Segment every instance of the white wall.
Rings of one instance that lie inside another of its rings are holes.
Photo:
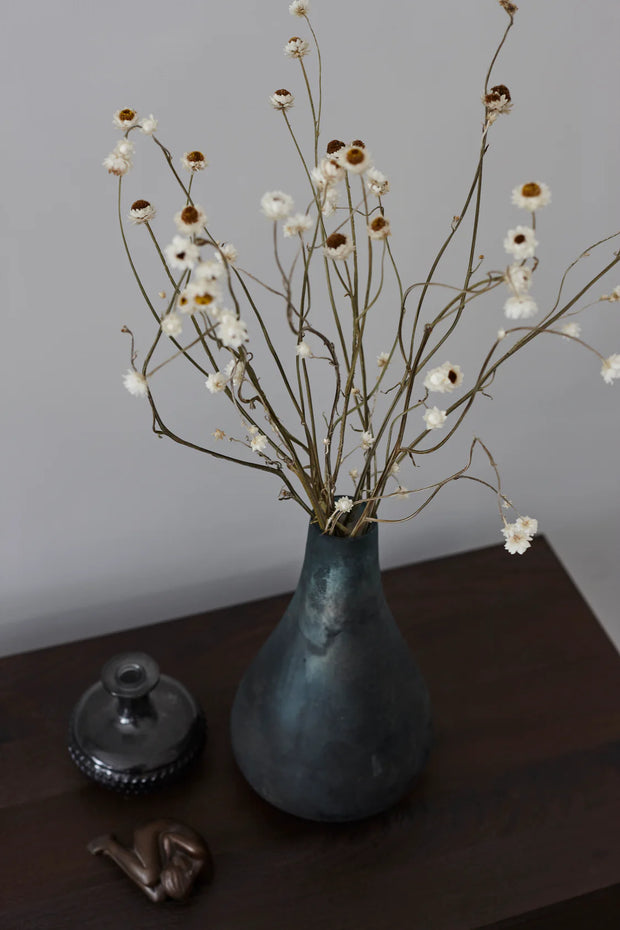
[[[116,182],[100,164],[119,136],[111,122],[112,111],[129,104],[160,119],[159,137],[178,155],[194,146],[207,150],[211,167],[196,180],[195,198],[207,208],[216,236],[236,242],[243,266],[273,280],[268,229],[257,207],[263,191],[282,187],[303,203],[307,190],[279,114],[270,109],[267,96],[282,85],[298,93],[294,125],[308,124],[298,66],[282,55],[282,45],[305,26],[288,15],[287,0],[187,1],[180,8],[158,0],[58,0],[53,4],[38,1],[6,7],[1,64],[5,92],[2,155],[5,181],[2,262],[4,271],[2,521],[0,652],[7,653],[196,612],[289,589],[295,584],[303,548],[306,518],[292,503],[277,503],[279,483],[252,471],[228,467],[152,435],[146,403],[129,396],[120,384],[130,348],[120,325],[131,325],[143,352],[153,331],[122,252],[115,213]],[[495,0],[375,4],[367,0],[313,0],[313,21],[322,42],[326,84],[324,139],[362,137],[393,184],[386,206],[393,226],[392,244],[408,283],[424,276],[473,175],[479,134],[480,94],[487,62],[507,18]],[[492,128],[479,246],[491,268],[504,267],[504,231],[524,218],[510,203],[510,188],[533,177],[551,185],[554,201],[539,217],[540,258],[533,292],[542,308],[549,305],[564,267],[589,243],[620,228],[620,192],[617,181],[620,8],[615,0],[521,0],[515,28],[493,78],[511,87],[516,108]],[[460,466],[474,430],[489,444],[501,468],[504,489],[521,511],[534,516],[608,632],[620,643],[618,459],[620,384],[604,385],[596,357],[572,344],[548,337],[505,367],[492,389],[494,401],[481,399],[459,439],[425,476],[433,481]],[[494,498],[472,482],[453,485],[419,519],[381,531],[384,568],[501,541]],[[201,442],[221,423],[224,398],[211,396],[180,367],[177,380],[162,374],[163,407],[177,428]],[[156,228],[165,243],[172,234],[171,216],[181,205],[152,141],[142,137],[126,187],[128,201],[145,196],[160,206]],[[463,335],[445,354],[471,374],[502,323],[503,296],[473,313]],[[583,319],[585,336],[605,355],[620,351],[620,304],[602,304]],[[153,293],[165,286],[156,262],[147,257],[145,229],[128,230]],[[609,259],[614,246],[606,246],[573,275],[576,283]],[[463,242],[438,278],[461,283]],[[620,283],[620,272],[593,289],[595,298]],[[265,313],[281,328],[281,308],[268,301]],[[263,382],[278,394],[275,377],[266,372]],[[378,325],[375,350],[386,348]],[[481,458],[477,474],[490,477]]]

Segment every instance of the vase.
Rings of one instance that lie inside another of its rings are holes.
[[[408,793],[425,763],[431,740],[430,702],[426,685],[389,609],[382,589],[378,553],[378,533],[376,523],[366,534],[352,539],[323,535],[316,524],[310,524],[300,581],[286,612],[246,672],[238,688],[231,713],[231,734],[234,756],[242,773],[254,790],[274,807],[308,820],[340,822],[358,820],[388,809]]]

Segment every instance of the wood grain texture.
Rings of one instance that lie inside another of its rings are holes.
[[[278,597],[171,622],[0,660],[0,930],[110,930],[115,927],[233,930],[372,930],[491,930],[595,927],[620,926],[620,842],[620,658],[544,540],[539,538],[525,557],[509,557],[500,546],[390,571],[383,576],[387,598],[429,684],[434,712],[435,742],[427,770],[412,794],[393,811],[353,826],[304,823],[271,808],[253,793],[236,770],[228,739],[228,717],[235,688],[246,666],[284,611],[289,597]],[[102,664],[115,653],[135,648],[152,653],[165,673],[180,679],[204,706],[210,729],[208,747],[196,769],[179,784],[151,797],[126,801],[86,781],[71,762],[64,746],[68,716],[80,693],[98,678]],[[111,831],[128,841],[135,825],[160,816],[188,822],[206,837],[215,860],[215,881],[184,904],[153,905],[110,863],[88,855],[85,844],[96,835]]]

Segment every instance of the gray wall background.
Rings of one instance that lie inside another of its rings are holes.
[[[120,325],[131,325],[144,351],[153,329],[122,252],[115,214],[116,183],[100,164],[119,136],[110,116],[126,104],[160,119],[159,135],[178,157],[189,148],[205,148],[211,167],[196,181],[195,197],[208,211],[215,234],[238,245],[242,266],[274,281],[268,228],[257,206],[263,191],[280,188],[305,201],[304,179],[280,117],[269,106],[267,96],[282,85],[299,95],[292,117],[306,141],[308,117],[298,65],[283,56],[283,44],[306,26],[288,15],[288,0],[238,0],[234,3],[188,0],[179,8],[158,0],[58,0],[6,6],[0,63],[5,96],[2,154],[4,184],[1,261],[4,281],[2,523],[0,652],[8,653],[178,616],[293,588],[302,556],[306,520],[293,503],[277,503],[279,483],[252,471],[235,469],[152,436],[146,403],[129,396],[120,383],[130,349]],[[321,40],[325,69],[324,139],[362,137],[393,184],[385,205],[393,225],[392,244],[407,283],[423,277],[471,181],[478,147],[483,77],[506,17],[496,0],[389,3],[313,0],[313,22]],[[620,83],[620,8],[615,0],[521,0],[516,24],[493,80],[510,85],[515,111],[492,128],[479,246],[490,267],[504,267],[504,232],[525,217],[510,204],[511,187],[535,177],[551,185],[554,203],[539,215],[540,266],[532,291],[543,309],[552,300],[563,269],[586,245],[620,228],[616,91]],[[493,401],[480,400],[456,442],[426,470],[419,484],[457,470],[474,431],[490,446],[501,469],[504,489],[521,511],[535,517],[610,636],[620,643],[618,459],[620,384],[604,385],[596,358],[572,343],[547,336],[505,367],[493,386]],[[387,567],[501,542],[495,500],[483,487],[467,482],[451,485],[419,519],[382,530],[382,564]],[[162,378],[166,412],[178,431],[200,440],[221,424],[224,398],[212,396],[182,367]],[[156,228],[164,244],[173,235],[172,214],[182,206],[152,141],[140,136],[133,170],[124,184],[128,201],[145,196],[160,207]],[[472,373],[503,320],[503,294],[474,312],[445,355]],[[604,303],[582,318],[584,336],[605,355],[620,351],[620,304]],[[145,229],[128,230],[153,293],[165,285],[156,262],[148,254]],[[465,244],[464,235],[438,279],[460,284]],[[605,246],[582,264],[571,278],[575,285],[607,260],[615,246]],[[265,301],[266,317],[283,330],[281,307]],[[596,297],[620,283],[620,273],[593,289]],[[380,317],[374,334],[376,352],[386,348]],[[481,457],[475,474],[490,477]]]

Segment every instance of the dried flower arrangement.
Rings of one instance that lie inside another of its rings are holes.
[[[593,286],[620,261],[617,251],[585,285],[568,298],[564,295],[568,273],[582,258],[620,234],[608,235],[584,250],[563,274],[554,305],[540,313],[529,289],[538,266],[536,216],[552,200],[548,186],[540,181],[522,183],[512,191],[512,203],[532,219],[509,230],[503,242],[510,263],[505,269],[482,271],[476,252],[482,193],[482,172],[492,125],[514,107],[508,87],[491,84],[491,74],[518,12],[515,3],[498,0],[509,20],[487,71],[482,96],[483,116],[479,154],[471,186],[426,276],[419,284],[405,285],[390,244],[391,228],[384,204],[391,187],[361,140],[329,142],[323,152],[319,146],[323,90],[321,54],[306,0],[293,0],[288,11],[305,23],[310,41],[295,35],[285,45],[284,54],[300,66],[312,118],[314,147],[311,160],[303,154],[289,116],[296,99],[286,88],[277,89],[268,100],[285,122],[308,185],[308,206],[296,213],[292,197],[278,190],[265,193],[259,206],[272,228],[275,265],[280,282],[274,288],[240,267],[236,247],[218,239],[192,192],[194,179],[208,166],[203,151],[187,151],[180,160],[189,181],[177,172],[172,155],[156,135],[157,119],[140,117],[132,107],[118,110],[113,121],[124,135],[103,164],[118,180],[118,212],[123,244],[138,286],[156,323],[156,334],[139,370],[131,331],[131,365],[123,380],[129,393],[149,399],[154,432],[204,453],[275,475],[283,485],[279,498],[295,500],[326,534],[360,536],[373,522],[400,522],[378,518],[378,508],[385,498],[407,499],[413,494],[423,494],[422,502],[399,520],[414,518],[450,482],[467,477],[492,489],[497,499],[506,549],[511,553],[525,553],[537,529],[537,520],[517,514],[511,523],[504,514],[514,506],[501,489],[499,470],[488,447],[475,435],[464,466],[431,485],[408,491],[398,478],[402,463],[436,451],[456,433],[477,397],[486,392],[504,362],[543,333],[575,341],[599,358],[601,375],[608,385],[620,377],[620,354],[605,356],[583,340],[576,316],[600,301],[620,301],[620,287],[584,306],[580,303]],[[150,136],[160,149],[184,201],[174,219],[178,233],[162,248],[151,226],[156,210],[145,198],[133,201],[128,219],[147,230],[171,290],[158,292],[166,310],[158,312],[137,270],[125,232],[121,182],[132,165],[134,131]],[[227,440],[244,449],[238,456],[180,438],[163,420],[154,393],[157,371],[181,356],[190,363],[211,395],[224,394],[241,417],[242,435],[228,436],[220,427],[213,430],[214,447]],[[504,313],[509,322],[493,336],[476,375],[467,380],[459,365],[442,360],[442,347],[458,325],[466,322],[471,303],[498,288],[504,291]],[[397,306],[382,311],[384,321],[393,320],[393,333],[386,347],[370,365],[364,337],[368,318],[384,293],[385,274],[394,274],[399,296]],[[438,265],[468,214],[472,215],[468,261],[461,285],[450,286],[434,281]],[[256,286],[280,299],[291,338],[290,362],[281,358],[262,314]],[[261,340],[281,381],[286,411],[279,397],[267,397],[254,364],[256,340]],[[312,283],[318,263],[331,312],[330,330],[315,321]],[[494,476],[492,482],[468,474],[477,447],[486,455]],[[425,299],[432,288],[449,288],[452,296],[438,312],[425,313]],[[326,383],[326,368],[331,379],[331,402],[318,414],[315,384]],[[356,452],[363,464],[348,470],[352,493],[338,496],[347,459]],[[283,259],[279,236],[297,243],[293,258]],[[303,59],[315,52],[317,62],[315,88]],[[175,350],[155,366],[155,352],[171,344]],[[440,397],[457,392],[460,396],[444,408]],[[252,319],[247,324],[240,307],[244,300]],[[185,320],[191,329],[190,339],[182,339]]]

